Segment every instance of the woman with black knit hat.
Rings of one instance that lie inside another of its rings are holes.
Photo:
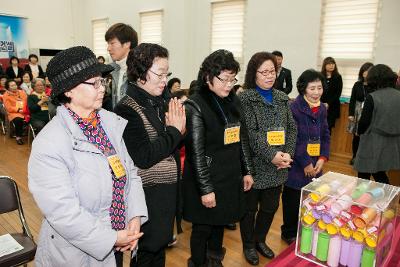
[[[112,67],[99,63],[91,50],[85,47],[80,46],[67,49],[57,54],[48,64],[47,74],[53,86],[52,98],[58,105],[57,114],[43,129],[34,140],[28,166],[29,188],[44,217],[41,228],[35,260],[35,266],[116,266],[114,251],[136,250],[137,240],[143,235],[140,231],[141,224],[147,221],[147,210],[141,180],[123,142],[122,134],[127,122],[113,113],[100,109],[105,89],[103,76],[112,71]]]

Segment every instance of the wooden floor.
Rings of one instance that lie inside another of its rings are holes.
[[[17,145],[15,140],[0,134],[0,175],[11,176],[18,183],[25,215],[29,226],[36,240],[37,240],[42,218],[41,214],[28,190],[27,183],[27,163],[30,151],[30,147],[26,144],[22,146]],[[231,231],[225,229],[224,245],[227,249],[227,253],[224,261],[224,266],[231,267],[250,266],[245,260],[242,253],[242,247],[239,230]],[[190,256],[189,252],[190,224],[184,223],[183,225],[184,233],[178,236],[178,244],[172,248],[168,249],[166,267],[180,267],[187,266],[187,260]],[[288,246],[280,239],[280,226],[282,222],[282,213],[281,206],[276,214],[270,231],[267,238],[267,243],[277,255]],[[5,215],[0,215],[0,235],[7,232],[20,231],[19,219],[17,214],[7,214]],[[346,174],[355,174],[348,163],[348,159],[336,160],[332,159],[325,168],[325,171],[330,170]],[[261,256],[259,266],[265,266],[269,261]],[[125,255],[124,262],[124,266],[128,266],[128,255]],[[35,266],[31,262],[28,266]]]

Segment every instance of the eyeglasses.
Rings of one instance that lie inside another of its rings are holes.
[[[172,74],[171,72],[158,74],[149,69],[150,72],[156,75],[159,79],[160,80],[162,80],[164,78],[168,79]]]
[[[95,89],[99,89],[101,85],[102,86],[105,87],[107,83],[107,80],[103,78],[99,78],[101,79],[98,79],[93,82],[81,82],[84,84],[92,85]]]
[[[239,81],[235,78],[233,80],[223,79],[217,76],[215,77],[224,85],[228,85],[232,87],[233,86]]]
[[[274,70],[268,71],[270,70],[266,70],[262,71],[256,71],[266,77],[269,75],[275,76],[276,75],[276,71]]]

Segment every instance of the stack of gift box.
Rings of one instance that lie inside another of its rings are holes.
[[[336,266],[363,267],[384,266],[385,260],[390,252],[392,239],[394,231],[400,188],[337,173],[329,172],[302,188],[299,218],[298,233],[296,243],[296,255],[323,266],[338,267]]]

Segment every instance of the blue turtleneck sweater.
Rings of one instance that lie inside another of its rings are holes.
[[[261,89],[260,87],[256,86],[256,89],[259,94],[263,97],[266,103],[272,103],[273,97],[272,92],[272,88],[268,90]]]

